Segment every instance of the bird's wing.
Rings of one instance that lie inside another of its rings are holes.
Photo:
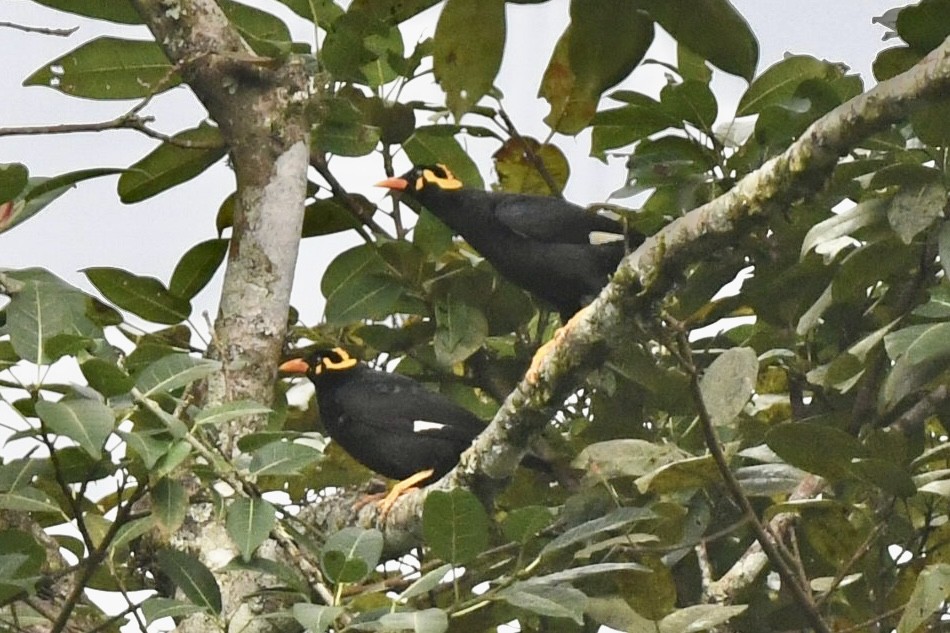
[[[384,433],[412,434],[463,442],[469,442],[485,428],[485,423],[469,411],[441,395],[431,391],[413,380],[394,374],[380,374],[381,378],[364,381],[344,387],[352,393],[339,395],[346,398],[348,415],[362,424],[377,428]]]
[[[623,226],[615,220],[589,212],[574,204],[552,197],[521,195],[506,195],[499,200],[494,210],[496,219],[512,231],[527,238],[548,243],[595,243],[610,235],[616,235],[618,240],[623,238]]]

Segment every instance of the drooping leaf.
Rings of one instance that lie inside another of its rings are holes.
[[[849,463],[852,459],[866,456],[866,452],[858,440],[844,431],[828,425],[812,422],[790,422],[780,424],[772,428],[766,435],[766,442],[771,449],[788,463],[813,473],[834,478],[847,476]]]
[[[313,633],[322,633],[328,629],[341,614],[345,611],[344,607],[336,606],[319,605],[307,603],[298,603],[293,605],[292,610],[293,615],[298,623]]]
[[[210,611],[215,614],[220,614],[222,606],[221,593],[215,578],[208,568],[195,557],[187,553],[169,549],[163,549],[158,552],[156,556],[159,565],[163,571],[192,603]]]
[[[183,617],[201,611],[201,607],[190,603],[160,596],[152,596],[143,602],[140,606],[143,615],[147,624],[166,617]]]
[[[826,79],[832,71],[829,63],[810,56],[799,55],[787,57],[770,67],[753,81],[740,99],[736,116],[745,116],[761,112],[767,107],[785,105],[791,100],[802,83],[811,79]]]
[[[313,131],[313,141],[320,151],[337,155],[358,157],[368,154],[375,149],[380,139],[381,129],[369,122],[369,117],[361,108],[367,100],[359,91],[351,90],[330,98],[325,98],[322,102],[327,111]]]
[[[445,577],[453,568],[452,564],[447,563],[428,572],[420,577],[402,592],[399,595],[398,600],[405,601],[417,596],[426,594],[431,591],[443,581]]]
[[[343,252],[336,257],[327,268],[321,281],[321,289],[327,300],[325,309],[327,322],[340,325],[363,319],[381,318],[389,313],[403,292],[402,286],[392,277],[388,275],[385,261],[381,258],[373,245],[364,244]]]
[[[659,633],[697,633],[704,631],[712,630],[748,610],[748,605],[726,605],[710,604],[708,605],[694,605],[676,610],[662,619],[659,624]]]
[[[418,611],[405,611],[388,613],[379,618],[379,622],[384,630],[410,630],[416,633],[444,633],[448,628],[449,623],[447,614],[444,610],[437,608],[431,608]]]
[[[375,88],[396,78],[397,74],[391,64],[391,60],[403,58],[404,46],[400,30],[380,17],[352,7],[346,13],[335,20],[327,30],[327,37],[321,49],[321,59],[335,78],[362,84]]]
[[[173,294],[158,280],[152,277],[139,276],[121,269],[106,267],[95,267],[82,270],[90,281],[101,293],[104,297],[119,307],[149,321],[165,324],[176,324],[188,318],[191,312],[191,305],[189,301]]]
[[[706,370],[700,383],[703,402],[713,424],[717,426],[730,425],[746,405],[753,393],[758,372],[758,359],[752,348],[733,348],[721,353]]]
[[[128,393],[134,385],[133,381],[125,371],[113,362],[100,357],[92,357],[80,363],[80,369],[87,381],[88,385],[107,398]]]
[[[231,538],[237,545],[242,558],[246,561],[250,560],[251,556],[258,546],[265,541],[276,524],[276,510],[269,502],[257,497],[236,499],[228,508],[226,523],[226,528]]]
[[[321,459],[321,454],[313,448],[301,444],[279,441],[269,443],[254,451],[248,469],[250,474],[258,477],[266,475],[283,476],[297,475],[305,467]]]
[[[153,515],[166,534],[172,534],[177,531],[184,521],[188,507],[188,499],[187,494],[182,484],[166,477],[162,479],[151,488],[150,494]]]
[[[328,538],[321,551],[321,567],[330,581],[336,583],[355,583],[366,577],[378,564],[382,553],[383,543],[383,534],[373,528],[368,530],[357,527],[347,527],[333,534]]]
[[[224,0],[220,4],[222,10],[250,47],[260,55],[283,59],[291,50],[291,38],[289,30],[283,20],[268,12],[233,0]]]
[[[592,121],[592,129],[591,156],[603,159],[607,150],[618,148],[643,139],[655,133],[678,124],[678,121],[668,114],[658,101],[639,93],[628,91],[618,91],[609,96],[626,104],[621,107],[598,111]]]
[[[501,64],[506,32],[504,0],[448,0],[442,10],[435,30],[433,57],[433,67],[435,78],[446,94],[446,104],[457,120],[481,99],[491,89]],[[479,28],[472,28],[476,23]]]
[[[50,362],[55,359],[47,341],[60,335],[72,335],[93,339],[103,338],[102,329],[89,319],[88,313],[90,302],[88,296],[44,269],[25,269],[16,271],[7,271],[2,274],[22,283],[21,287],[10,291],[12,296],[6,311],[7,328],[14,351],[21,359],[40,364]]]
[[[115,416],[110,408],[94,400],[69,400],[54,402],[44,400],[36,403],[36,410],[42,420],[53,432],[76,441],[82,449],[95,459],[101,458],[104,443],[115,427]]]
[[[918,575],[916,584],[897,627],[897,633],[912,633],[933,615],[950,596],[950,565],[943,563],[929,565]]]
[[[24,486],[10,492],[0,493],[0,509],[27,512],[50,513],[61,517],[65,516],[60,508],[43,492],[31,486]]]
[[[568,618],[574,620],[579,625],[583,623],[583,613],[587,602],[587,598],[584,593],[568,585],[543,585],[526,582],[517,582],[498,593],[498,598],[504,600],[512,605],[539,615],[550,617]]]
[[[475,495],[465,489],[457,488],[450,491],[433,491],[426,496],[423,512],[423,539],[437,556],[454,564],[465,564],[470,561],[488,546],[488,520],[487,513]]]
[[[617,509],[602,517],[581,524],[569,529],[548,543],[542,550],[542,555],[548,555],[583,541],[608,538],[613,531],[622,529],[636,522],[656,517],[650,509],[629,507]]]
[[[184,354],[172,354],[163,357],[152,363],[137,375],[136,382],[136,387],[147,398],[154,394],[170,392],[207,376],[220,369],[220,363],[214,360],[197,358]]]
[[[910,244],[916,235],[930,227],[942,213],[947,200],[947,191],[941,183],[934,182],[915,187],[911,186],[900,190],[891,200],[887,212],[888,219],[892,227],[905,244]]]
[[[118,192],[123,203],[130,204],[144,200],[198,176],[225,155],[227,150],[217,127],[203,123],[197,127],[177,133],[173,136],[171,141],[163,142],[160,146],[131,166],[119,179]]]
[[[219,425],[241,417],[264,415],[270,413],[271,409],[253,401],[247,400],[230,402],[217,405],[204,409],[194,417],[194,421],[195,425]]]
[[[451,366],[466,359],[480,348],[488,334],[488,322],[483,312],[477,307],[454,292],[449,292],[445,300],[437,303],[435,307],[436,327],[433,343],[437,361],[446,366]]]
[[[225,239],[212,239],[200,243],[189,249],[181,258],[176,266],[169,283],[169,292],[183,299],[190,300],[202,289],[206,286],[220,266],[228,250],[229,240]]]
[[[508,192],[544,195],[552,195],[563,191],[570,173],[568,161],[561,150],[551,143],[540,144],[536,139],[522,136],[508,140],[492,155],[501,190]],[[542,168],[555,187],[553,192],[547,180],[541,173]]]
[[[142,18],[129,0],[33,0],[39,4],[59,10],[68,12],[87,17],[111,21],[122,24],[142,24]]]
[[[69,95],[94,99],[131,99],[148,97],[176,86],[181,81],[160,46],[153,40],[139,41],[108,37],[101,37],[85,43],[68,53],[48,63],[24,80],[24,86],[47,86]]]
[[[646,0],[644,5],[652,18],[675,39],[726,72],[751,80],[758,62],[758,43],[748,24],[728,0]]]
[[[542,80],[538,95],[549,102],[551,110],[545,121],[552,129],[565,134],[576,134],[589,124],[594,116],[601,94],[627,76],[640,62],[653,40],[653,22],[635,4],[619,0],[606,0],[599,3],[595,11],[584,2],[571,2],[571,23],[557,43]]]

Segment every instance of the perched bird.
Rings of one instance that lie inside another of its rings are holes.
[[[579,206],[554,197],[494,192],[467,188],[443,165],[415,167],[402,176],[381,181],[376,185],[398,191],[416,200],[463,238],[505,277],[555,308],[564,322],[592,300],[606,284],[627,250],[641,244],[645,236],[635,232],[626,233],[621,222],[588,211]]]
[[[384,516],[398,496],[411,488],[437,481],[458,463],[460,455],[485,427],[485,423],[469,411],[408,377],[376,370],[352,357],[343,348],[315,351],[306,358],[297,358],[283,363],[279,368],[282,372],[306,376],[315,386],[322,421],[329,436],[357,461],[385,477],[400,480],[381,504],[381,511]]]

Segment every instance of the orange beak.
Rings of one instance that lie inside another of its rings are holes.
[[[403,191],[408,187],[409,183],[405,179],[396,177],[386,179],[375,184],[375,186],[387,188],[392,190]]]
[[[309,364],[304,360],[300,358],[286,361],[277,368],[281,372],[293,374],[306,374],[309,369]]]

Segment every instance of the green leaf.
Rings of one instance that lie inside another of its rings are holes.
[[[453,568],[452,564],[447,563],[426,573],[416,580],[402,592],[398,596],[397,600],[403,602],[417,596],[423,595],[431,591],[441,583],[445,577]]]
[[[290,33],[284,21],[272,14],[239,2],[228,0],[220,2],[221,9],[236,28],[241,36],[254,51],[260,55],[278,58],[284,58],[291,52],[291,38]]]
[[[553,522],[554,518],[550,509],[542,506],[525,506],[511,511],[505,519],[502,528],[506,538],[517,543],[525,544],[533,538],[543,529],[547,527]]]
[[[685,459],[689,454],[674,445],[666,444],[657,444],[638,439],[617,439],[593,443],[586,446],[572,462],[572,467],[593,473],[592,477],[610,479],[618,477],[639,477],[654,471],[659,467]]]
[[[203,123],[197,127],[177,133],[172,137],[172,141],[163,142],[160,146],[134,164],[119,178],[118,191],[121,201],[127,204],[139,202],[196,177],[219,160],[226,154],[227,148],[217,127]],[[195,143],[193,147],[183,146],[182,143]]]
[[[126,372],[112,361],[97,357],[92,357],[80,363],[80,369],[89,386],[108,398],[128,393],[135,384]]]
[[[387,266],[372,244],[364,244],[343,252],[329,264],[321,282],[321,289],[327,300],[325,310],[328,323],[341,325],[362,319],[379,319],[390,313],[403,291],[401,285],[386,274]]]
[[[141,17],[129,0],[34,0],[36,3],[59,10],[87,17],[110,21],[130,25],[143,23]]]
[[[931,226],[942,213],[947,200],[947,191],[940,182],[932,182],[916,187],[903,188],[893,197],[887,210],[887,217],[892,227],[904,244],[910,244],[917,235]]]
[[[312,633],[322,633],[328,629],[335,621],[345,611],[345,607],[334,606],[318,605],[307,603],[295,603],[292,608],[292,612],[293,616],[298,622],[302,626]]]
[[[328,538],[321,551],[321,567],[329,580],[334,583],[355,583],[366,577],[379,564],[383,546],[383,534],[375,529],[364,529],[357,527],[347,527],[333,534]]]
[[[710,454],[697,457],[690,457],[666,464],[637,479],[635,483],[641,493],[651,492],[661,494],[700,488],[712,483],[717,483],[721,480],[721,476]]]
[[[872,65],[874,78],[879,82],[885,81],[908,70],[920,61],[922,57],[920,52],[906,46],[901,46],[882,50],[879,52]]]
[[[713,604],[706,605],[695,605],[676,610],[663,618],[659,624],[659,633],[695,633],[715,629],[726,622],[746,611],[749,605],[739,605],[729,606]]]
[[[306,207],[301,235],[304,238],[325,235],[352,229],[358,227],[360,223],[346,207],[337,198],[319,198]]]
[[[700,382],[700,389],[705,407],[714,425],[719,426],[730,425],[743,409],[753,394],[758,373],[758,359],[752,348],[732,348],[720,354],[706,370]]]
[[[820,255],[825,253],[820,249],[821,245],[851,234],[861,228],[879,223],[884,219],[888,204],[883,198],[869,198],[841,213],[834,214],[829,218],[816,224],[808,231],[803,240],[800,253],[802,259],[814,248]]]
[[[604,539],[612,536],[611,532],[622,529],[636,522],[652,519],[656,516],[651,510],[643,508],[626,507],[615,510],[602,517],[580,524],[569,529],[548,543],[541,551],[542,557],[574,545],[582,541]]]
[[[219,370],[221,366],[220,362],[207,359],[196,358],[185,354],[171,354],[161,358],[147,366],[137,377],[136,386],[145,398],[154,394],[170,392],[207,376]]]
[[[576,134],[586,127],[593,119],[601,94],[630,74],[643,58],[654,38],[653,21],[635,4],[621,0],[602,0],[594,11],[584,2],[571,2],[571,23],[557,43],[542,79],[538,95],[549,102],[551,109],[545,121],[553,130],[566,134]]]
[[[317,461],[322,457],[321,453],[310,447],[301,444],[279,441],[267,444],[252,452],[252,458],[248,468],[250,474],[258,477],[266,475],[287,476],[297,475],[304,468]]]
[[[392,60],[401,60],[405,51],[400,29],[367,11],[355,10],[351,7],[347,13],[337,18],[327,30],[327,36],[321,49],[321,60],[336,80],[354,82],[375,88],[395,79],[398,75],[391,65]]]
[[[160,281],[152,277],[139,276],[121,269],[106,267],[92,267],[83,270],[89,280],[102,294],[107,299],[117,306],[151,322],[166,324],[177,324],[187,319],[191,312],[190,302],[169,292]]]
[[[651,572],[650,568],[638,563],[599,563],[571,568],[545,575],[531,578],[527,583],[545,586],[555,585],[560,583],[577,581],[594,576],[619,572]]]
[[[446,104],[457,120],[474,106],[492,87],[501,64],[506,35],[505,0],[448,0],[441,13],[435,30],[433,53],[433,67],[435,78],[446,94]]]
[[[751,80],[758,62],[758,43],[748,24],[728,0],[646,0],[643,4],[652,18],[676,40],[724,71]]]
[[[258,416],[272,413],[271,409],[253,401],[247,400],[224,403],[204,409],[194,417],[194,425],[219,425],[241,417]]]
[[[866,451],[857,439],[842,430],[822,424],[810,422],[789,422],[774,426],[766,435],[766,444],[786,462],[807,471],[832,478],[840,478],[849,475],[849,464],[853,458],[866,457]]]
[[[830,63],[809,56],[789,56],[772,66],[755,79],[740,99],[736,116],[745,116],[761,112],[769,106],[781,106],[790,102],[801,84],[807,80],[828,78],[832,71]]]
[[[591,155],[603,160],[606,150],[618,148],[643,139],[664,129],[678,125],[678,121],[669,115],[661,106],[659,102],[645,95],[629,91],[619,91],[609,96],[613,99],[625,102],[624,106],[597,112],[592,121]]]
[[[157,620],[167,617],[177,618],[193,614],[202,610],[200,607],[189,603],[159,596],[152,596],[143,602],[140,607],[147,624],[151,624]]]
[[[101,459],[103,445],[115,427],[115,418],[111,409],[95,400],[71,400],[56,402],[41,400],[36,403],[37,413],[49,429],[58,434],[76,441],[83,450],[96,460]]]
[[[257,547],[265,541],[276,524],[276,510],[271,504],[260,498],[240,498],[236,500],[229,506],[226,521],[226,527],[229,535],[236,544],[243,559],[247,562]]]
[[[466,301],[456,292],[450,291],[444,301],[435,304],[436,328],[433,340],[436,360],[441,364],[449,367],[465,360],[480,348],[488,334],[488,322],[482,311],[477,307]]]
[[[550,617],[568,618],[573,620],[579,625],[583,625],[583,614],[587,602],[587,598],[584,593],[568,585],[544,585],[528,582],[517,582],[498,593],[497,597],[512,605],[539,615]]]
[[[423,512],[423,537],[426,544],[431,548],[435,555],[456,565],[465,565],[488,547],[489,539],[489,526],[487,513],[475,495],[466,490],[458,488],[450,491],[432,491],[426,496]]]
[[[227,253],[230,241],[226,239],[212,239],[200,243],[194,246],[183,255],[176,266],[169,283],[169,292],[183,299],[189,300],[197,294],[211,279],[222,263]]]
[[[506,192],[545,195],[552,195],[552,191],[548,183],[541,175],[538,168],[528,155],[532,155],[538,160],[557,188],[557,192],[563,191],[569,177],[570,169],[567,159],[561,150],[551,143],[542,144],[532,137],[521,136],[507,140],[492,156],[501,189]]]
[[[8,163],[4,164],[0,164],[0,202],[5,202],[13,200],[25,189],[29,181],[29,171],[25,165],[18,163]]]
[[[115,432],[126,442],[129,449],[130,449],[141,458],[144,465],[147,469],[151,469],[161,457],[165,455],[172,446],[172,441],[167,439],[156,439],[154,432],[127,432],[119,430]]]
[[[389,631],[397,631],[410,630],[416,633],[444,633],[448,628],[448,616],[444,610],[437,608],[430,608],[419,611],[405,611],[388,613],[379,618],[379,622],[383,629]]]
[[[708,134],[712,133],[718,111],[718,105],[715,97],[707,84],[693,80],[688,80],[678,84],[670,84],[661,89],[661,103],[665,112],[678,121],[689,123]]]
[[[87,315],[91,304],[88,296],[44,269],[25,269],[17,271],[7,271],[1,274],[23,284],[20,288],[10,289],[11,299],[6,308],[7,328],[14,351],[21,358],[34,363],[43,364],[55,360],[47,343],[52,338],[63,335],[74,335],[91,339],[99,339],[104,336],[101,328],[94,324]]]
[[[148,97],[173,87],[180,83],[180,79],[159,45],[153,40],[137,41],[108,37],[101,37],[85,43],[72,51],[50,62],[32,74],[23,82],[25,86],[47,86],[69,95],[94,99],[132,99]]]
[[[172,534],[177,531],[184,521],[188,508],[188,496],[182,484],[165,477],[152,487],[150,494],[153,515],[166,534]]]
[[[897,16],[896,29],[901,38],[916,50],[922,53],[926,53],[939,46],[950,33],[950,25],[946,19],[950,6],[950,0],[924,0],[914,5],[904,7]]]
[[[897,633],[913,633],[939,609],[950,596],[950,565],[943,563],[928,565],[919,575],[913,591],[907,603],[897,628]]]
[[[212,573],[194,556],[171,549],[163,549],[158,552],[156,556],[161,569],[175,584],[191,602],[215,614],[221,614],[222,604],[220,590]]]
[[[47,513],[55,514],[61,517],[65,516],[60,508],[43,492],[31,486],[25,486],[11,492],[0,493],[0,509],[17,511]]]
[[[367,100],[360,92],[350,91],[331,98],[325,98],[322,103],[326,111],[313,132],[313,142],[321,151],[337,155],[357,157],[369,154],[375,149],[380,139],[380,129],[368,123],[368,116],[360,108]]]

